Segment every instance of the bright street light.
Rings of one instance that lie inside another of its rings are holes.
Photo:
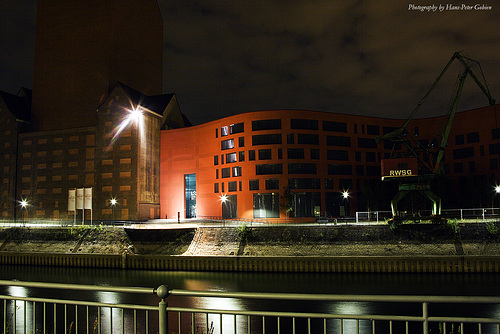
[[[20,201],[20,205],[22,209],[25,209],[28,205],[29,204],[27,200],[28,199],[23,199]]]
[[[345,199],[347,199],[349,196],[349,192],[347,191],[343,191],[342,193],[342,197]]]
[[[221,195],[220,198],[221,202],[224,203],[228,200],[226,195]]]
[[[500,185],[496,185],[495,187],[495,191],[498,195],[500,192]]]
[[[110,204],[113,206],[115,206],[117,204],[117,200],[115,198],[111,198],[110,200]]]

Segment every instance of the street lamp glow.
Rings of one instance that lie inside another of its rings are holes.
[[[113,206],[115,206],[117,204],[117,200],[115,198],[111,198],[110,200],[110,204]]]
[[[500,185],[496,185],[495,187],[495,191],[498,195],[500,192]]]
[[[349,196],[349,192],[347,191],[343,191],[342,193],[342,197],[345,199],[347,199]]]
[[[228,200],[226,195],[221,195],[220,198],[221,202],[224,203]]]
[[[20,201],[20,205],[22,209],[25,209],[28,205],[29,204],[27,200],[28,199],[23,199]]]

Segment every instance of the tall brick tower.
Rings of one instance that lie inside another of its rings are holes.
[[[45,131],[97,126],[96,108],[104,101],[118,80],[148,95],[162,94],[162,42],[163,26],[161,14],[156,0],[38,0],[32,108],[32,122],[34,131]]]

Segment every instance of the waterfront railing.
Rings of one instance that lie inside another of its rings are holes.
[[[156,333],[164,334],[181,333],[201,334],[230,333],[446,333],[500,333],[500,321],[499,315],[500,297],[462,296],[416,296],[352,295],[199,291],[169,289],[164,285],[157,288],[143,288],[9,281],[2,280],[0,287],[10,293],[0,296],[2,313],[1,328],[4,334],[11,333]],[[144,295],[139,300],[146,300],[145,304],[122,302],[132,294]],[[100,296],[98,301],[85,298],[71,298],[76,292]],[[65,297],[55,298],[28,296],[32,294],[43,294],[42,290]],[[373,305],[386,305],[379,308]]]

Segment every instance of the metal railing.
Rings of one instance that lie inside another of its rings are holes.
[[[499,314],[500,297],[438,296],[329,295],[313,294],[265,293],[197,291],[170,289],[163,285],[157,289],[26,282],[10,281],[0,281],[0,286],[9,287],[47,288],[59,290],[112,292],[124,294],[137,293],[147,295],[157,294],[161,301],[156,305],[137,305],[114,302],[76,301],[71,298],[61,299],[0,295],[3,333],[170,333],[212,334],[219,333],[421,333],[500,333],[500,318],[493,316]],[[485,315],[475,315],[480,307],[486,308]],[[462,314],[452,306],[459,305],[466,310]],[[375,308],[376,303],[388,306]],[[167,305],[167,300],[172,301],[173,306]]]
[[[0,295],[2,316],[0,329],[3,334],[12,333],[149,333],[153,331],[162,334],[167,334],[166,319],[166,303],[164,299],[166,287],[161,286],[157,289],[148,288],[103,286],[51,283],[10,281],[0,280],[0,286],[9,289],[15,288],[11,295]],[[77,300],[70,298],[49,298],[22,296],[14,296],[18,294],[27,294],[23,288],[38,289],[49,289],[50,293],[65,291],[72,293],[79,292],[85,292],[104,293],[103,299],[111,297],[108,293],[152,295],[156,294],[160,299],[158,305],[142,305],[119,303],[114,300],[107,301]]]
[[[453,219],[458,219],[463,221],[470,220],[475,220],[473,221],[482,220],[496,220],[500,219],[500,208],[467,208],[465,209],[446,209],[442,210],[442,216],[446,218]],[[363,221],[374,221],[378,223],[383,222],[388,219],[392,217],[392,211],[371,211],[363,212],[359,211],[361,212],[356,212],[355,219],[356,223]],[[431,210],[419,212],[423,216],[431,216]]]

